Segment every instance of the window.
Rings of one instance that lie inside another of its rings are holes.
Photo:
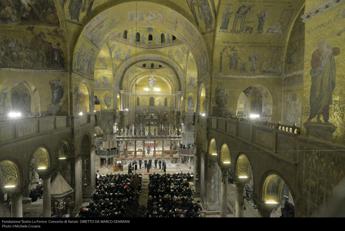
[[[165,43],[165,34],[163,32],[161,35],[161,43]]]
[[[126,29],[123,34],[123,39],[127,39],[128,37],[128,31]]]
[[[140,42],[140,33],[138,31],[136,34],[136,42]]]
[[[153,38],[152,34],[149,34],[148,39],[150,42],[151,40],[152,42]]]

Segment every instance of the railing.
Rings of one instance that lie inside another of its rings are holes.
[[[26,118],[13,120],[0,121],[0,143],[24,137],[32,136],[53,131],[55,130],[62,129],[70,127],[69,117],[65,116],[49,116],[45,117]]]
[[[209,117],[208,123],[212,130],[224,133],[224,134],[234,136],[246,142],[249,142],[266,150],[273,153],[279,153],[279,156],[292,161],[296,161],[295,142],[294,136],[295,137],[300,135],[300,128],[293,126],[272,123],[268,122],[256,121],[252,121],[236,118],[227,118]]]

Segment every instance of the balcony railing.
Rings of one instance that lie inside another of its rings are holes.
[[[21,138],[50,132],[55,130],[62,129],[70,127],[71,124],[67,116],[46,116],[48,117],[43,117],[25,118],[21,119],[11,120],[0,121],[0,143],[2,143]]]
[[[224,134],[236,137],[245,142],[248,142],[266,150],[267,151],[274,153],[285,159],[292,161],[296,161],[296,154],[295,150],[297,149],[295,137],[301,134],[300,128],[293,126],[272,123],[268,122],[256,121],[252,121],[236,118],[228,118],[210,117],[208,123],[212,130],[215,130]]]

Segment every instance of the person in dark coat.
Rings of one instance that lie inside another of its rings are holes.
[[[162,161],[160,159],[158,163],[159,165],[159,169],[163,168],[162,167]]]
[[[144,168],[147,169],[147,160],[144,160]]]
[[[158,160],[156,158],[154,161],[155,169],[157,169],[157,164]]]
[[[140,158],[139,163],[139,167],[141,170],[142,166],[142,160]]]

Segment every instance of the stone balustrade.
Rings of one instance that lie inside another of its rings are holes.
[[[293,152],[296,142],[294,138],[297,136],[300,136],[300,128],[293,126],[272,123],[268,122],[256,121],[252,121],[236,118],[230,118],[208,117],[208,123],[212,130],[215,130],[225,135],[236,137],[245,142],[252,144],[278,156],[287,160],[294,162],[296,161],[296,152]],[[293,150],[290,152],[286,152],[286,150]]]

